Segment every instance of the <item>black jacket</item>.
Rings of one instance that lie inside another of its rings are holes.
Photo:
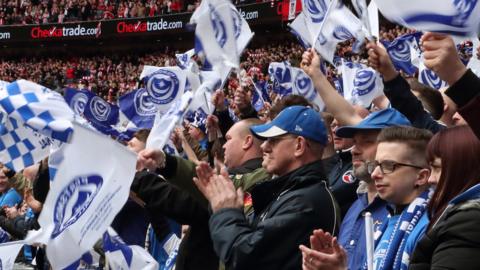
[[[299,244],[309,245],[309,237],[314,229],[322,229],[331,233],[336,233],[339,225],[339,215],[335,200],[327,186],[326,179],[321,162],[314,162],[281,177],[259,183],[254,187],[251,194],[253,203],[254,213],[246,217],[241,209],[228,208],[220,210],[212,215],[210,219],[210,228],[215,250],[228,269],[301,269],[301,256]]]
[[[357,179],[353,176],[352,165],[352,156],[350,151],[340,151],[330,158],[329,157],[329,161],[333,165],[327,170],[328,178],[328,183],[331,190],[340,208],[342,217],[346,214],[348,210],[353,203],[358,197],[356,192],[358,187],[358,183]]]
[[[460,79],[451,86],[448,89],[445,93],[448,96],[455,102],[458,107],[458,111],[468,124],[479,139],[480,139],[480,123],[479,119],[480,115],[480,79],[469,69]]]
[[[155,231],[155,225],[155,219],[164,215],[174,220],[180,224],[190,225],[190,228],[182,240],[179,249],[176,262],[176,270],[182,270],[187,269],[218,270],[219,264],[219,258],[214,252],[208,224],[210,213],[205,204],[201,201],[193,194],[169,183],[157,175],[145,171],[138,174],[139,181],[135,181],[131,188],[146,204],[147,211],[152,219],[152,225]],[[175,177],[191,177],[193,173],[185,172],[186,167],[180,165],[185,165],[186,161],[171,157],[169,157],[167,161],[168,170],[159,171],[168,177],[168,181],[175,182]],[[229,170],[230,173],[236,176],[249,173],[261,167],[261,159],[254,159],[246,162],[240,167]],[[181,175],[177,170],[183,170]]]
[[[473,200],[459,205],[456,205],[444,214],[433,228],[424,235],[419,241],[416,246],[410,262],[409,270],[452,269],[472,270],[480,268],[480,200]]]
[[[391,106],[406,116],[408,120],[412,123],[412,126],[419,128],[430,130],[434,134],[447,127],[434,120],[430,113],[426,111],[418,98],[410,91],[410,87],[407,81],[399,74],[398,74],[396,78],[388,82],[384,81],[384,93],[391,103]]]

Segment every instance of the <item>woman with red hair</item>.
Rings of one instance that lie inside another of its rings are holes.
[[[469,126],[460,126],[441,131],[434,136],[428,145],[427,154],[432,170],[429,182],[437,186],[428,208],[430,221],[427,232],[417,244],[411,259],[409,269],[478,269],[480,261],[480,142]]]

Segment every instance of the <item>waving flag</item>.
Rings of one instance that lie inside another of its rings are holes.
[[[265,101],[264,101],[261,89],[256,85],[258,84],[253,83],[254,89],[254,91],[252,91],[252,98],[251,102],[253,107],[257,112],[262,110],[264,106]]]
[[[379,25],[379,21],[378,8],[375,2],[374,1],[370,1],[370,3],[368,6],[368,12],[370,28],[371,34],[378,39],[380,38],[379,32],[380,30]]]
[[[20,171],[26,167],[33,165],[47,157],[50,152],[50,145],[59,145],[59,142],[54,140],[39,133],[26,126],[20,124],[14,119],[3,116],[2,124],[0,126],[0,162],[9,168],[15,171]]]
[[[273,91],[277,93],[281,96],[286,96],[292,94],[292,75],[289,66],[291,65],[287,62],[271,62],[268,69],[269,74],[272,79],[274,83],[273,87]]]
[[[397,70],[401,70],[409,75],[413,75],[417,70],[416,66],[412,63],[413,59],[411,57],[413,51],[419,51],[419,41],[422,34],[421,32],[415,32],[417,33],[408,34],[398,37],[392,42],[382,41],[384,46],[385,46],[394,65]]]
[[[26,242],[22,241],[16,241],[14,242],[9,242],[0,244],[0,269],[11,270],[9,269],[14,269],[14,266],[15,260],[20,250]]]
[[[15,119],[19,125],[23,124],[44,135],[67,143],[73,132],[72,122],[74,113],[68,106],[61,95],[47,88],[32,82],[24,80],[19,80],[9,84],[5,87],[6,91],[0,91],[0,106],[6,112],[8,117]]]
[[[313,83],[311,79],[303,70],[299,68],[291,67],[292,72],[293,76],[292,90],[293,94],[299,95],[304,97],[310,102],[318,107],[321,112],[324,109],[325,105],[323,101],[320,96],[315,89]]]
[[[182,54],[176,54],[176,61],[178,66],[183,69],[187,69],[188,66],[191,58],[195,53],[194,49],[192,49]]]
[[[165,114],[158,112],[155,117],[154,124],[146,143],[147,148],[162,149],[168,141],[171,133],[175,126],[181,122],[186,112],[192,101],[193,95],[191,91],[185,92],[181,98],[175,102]]]
[[[190,21],[197,24],[195,34],[195,52],[198,54],[204,54],[207,62],[218,70],[223,66],[237,68],[239,65],[239,57],[250,41],[253,35],[246,21],[231,2],[224,0],[208,0],[202,2],[192,16]]]
[[[207,1],[202,1],[201,6],[191,17],[195,17],[195,13],[201,13],[196,20],[195,41],[195,53],[204,53],[208,62],[215,66],[219,64],[228,66],[229,67],[239,67],[239,54],[235,38],[236,32],[234,17],[230,4],[231,3],[225,0],[205,0]]]
[[[124,95],[119,98],[119,107],[121,111],[126,116],[128,120],[134,123],[136,127],[141,128],[151,128],[154,120],[157,109],[156,105],[152,102],[151,98],[145,88],[141,88],[130,92]]]
[[[9,82],[1,80],[0,81],[0,89],[2,89],[8,85],[9,83]]]
[[[145,77],[146,90],[148,94],[151,98],[151,102],[157,106],[158,110],[163,112],[167,111],[172,104],[179,99],[183,94],[186,82],[186,75],[184,71],[177,67],[165,67],[161,68]]]
[[[383,94],[383,81],[379,74],[371,68],[359,63],[355,63],[344,60],[343,59],[341,69],[342,71],[344,98],[351,103],[365,107],[369,106],[375,98]]]
[[[369,13],[369,9],[368,11],[366,0],[352,0],[352,5],[353,3],[354,8],[361,20],[369,35],[369,39],[371,39],[372,33],[372,29],[370,24]]]
[[[375,0],[380,12],[388,19],[404,26],[408,28],[412,28],[421,31],[426,31],[439,32],[462,36],[466,36],[477,33],[480,22],[480,6],[477,0],[450,0],[446,1],[424,0]]]
[[[38,221],[41,227],[40,231],[30,231],[26,239],[29,244],[36,243],[42,243],[47,245],[46,253],[53,269],[62,269],[72,264],[86,252],[90,250],[107,229],[128,198],[131,184],[134,178],[136,162],[136,155],[120,144],[103,135],[75,123],[75,133],[70,144],[64,144],[59,150],[62,157],[58,166],[54,179],[50,184],[50,190]]]
[[[337,0],[333,0],[325,17],[324,22],[320,25],[320,29],[318,37],[314,42],[315,46],[314,46],[317,51],[324,59],[334,65],[333,59],[337,44],[341,42],[355,38],[356,41],[353,46],[355,52],[363,42],[365,37],[364,29],[361,22],[349,9],[342,5],[337,6],[336,4]]]
[[[420,63],[418,81],[421,83],[437,90],[448,86],[448,84],[444,81],[439,78],[438,75],[431,70],[426,68],[423,62]]]
[[[94,94],[92,92],[85,89],[84,90],[80,90],[72,88],[67,88],[64,94],[64,98],[67,103],[74,113],[78,115],[83,115],[84,112],[88,102]]]
[[[127,245],[110,226],[103,236],[103,246],[105,253],[106,260],[111,269],[126,270],[132,269],[133,270],[158,270],[159,265],[145,249],[136,245]]]

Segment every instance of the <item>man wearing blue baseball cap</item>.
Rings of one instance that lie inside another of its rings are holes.
[[[381,110],[370,114],[366,118],[355,124],[340,127],[336,131],[336,136],[347,138],[353,138],[352,158],[353,172],[354,176],[361,181],[359,188],[357,191],[358,198],[352,205],[343,219],[338,238],[338,243],[345,248],[348,259],[348,269],[361,269],[366,259],[366,254],[365,250],[366,246],[364,219],[364,212],[371,212],[375,228],[380,227],[382,223],[386,220],[387,214],[386,202],[377,196],[375,183],[372,179],[367,167],[367,163],[375,160],[377,145],[377,137],[381,130],[389,127],[400,126],[411,126],[410,122],[403,114],[392,108]]]
[[[327,132],[320,114],[311,108],[302,106],[286,107],[271,123],[251,127],[252,134],[265,141],[261,146],[263,153],[263,166],[269,174],[273,175],[272,179],[257,184],[251,192],[254,211],[252,215],[245,216],[242,207],[244,198],[242,190],[236,190],[223,169],[220,175],[204,175],[198,167],[196,184],[209,201],[213,213],[210,219],[210,230],[215,250],[228,269],[298,269],[302,262],[302,256],[298,249],[298,245],[306,245],[310,243],[309,237],[313,230],[319,228],[334,234],[337,230],[339,219],[339,211],[333,196],[328,188],[321,160],[324,147],[327,142]]]

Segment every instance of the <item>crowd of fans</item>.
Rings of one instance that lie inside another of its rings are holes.
[[[349,42],[339,45],[337,52],[340,57],[357,61],[362,59],[383,76],[385,102],[366,108],[349,104],[332,85],[335,68],[329,67],[325,76],[320,70],[320,60],[316,52],[302,48],[297,42],[284,42],[245,50],[238,73],[231,75],[224,89],[217,90],[211,98],[215,111],[204,119],[190,118],[171,135],[179,156],[158,150],[144,149],[149,130],[140,130],[126,145],[138,155],[138,171],[131,187],[132,195],[112,225],[127,243],[144,246],[149,224],[155,236],[161,238],[169,226],[165,216],[188,227],[178,252],[176,269],[343,269],[362,269],[367,262],[364,215],[370,211],[376,232],[380,233],[374,255],[375,269],[459,269],[466,259],[474,269],[478,264],[480,227],[478,199],[480,195],[480,174],[478,169],[480,145],[479,107],[480,79],[463,65],[451,38],[427,32],[422,40],[426,66],[433,70],[451,86],[443,93],[422,87],[405,78],[395,69],[385,48],[370,42],[361,55],[353,53]],[[142,86],[139,76],[144,65],[175,66],[175,51],[141,55],[1,60],[0,79],[6,81],[25,78],[59,91],[66,87],[90,90],[114,104],[120,96]],[[0,167],[0,203],[4,212],[0,217],[0,226],[13,238],[23,238],[27,230],[39,228],[35,220],[48,192],[48,167],[45,161],[18,174]],[[251,81],[268,81],[268,67],[270,62],[288,61],[294,66],[300,66],[311,78],[326,107],[326,112],[316,112],[304,97],[292,95],[279,100],[273,91],[268,93],[270,101],[258,112],[253,108]],[[411,31],[400,27],[381,30],[381,39],[390,41]],[[92,3],[82,2],[76,17],[89,8],[87,19],[98,15]],[[108,1],[104,9],[118,16],[133,13],[117,11],[131,3],[117,2],[118,8],[108,8]],[[138,2],[136,15],[148,13],[146,4]],[[32,5],[31,10],[48,9],[49,2]],[[37,256],[37,265],[48,265],[42,256]],[[24,250],[27,262],[33,256]]]
[[[200,3],[200,0],[116,0],[114,1],[84,0],[0,0],[0,25],[44,24],[49,23],[58,23],[84,21],[99,20],[121,18],[138,18],[185,12],[193,12]],[[255,2],[257,1],[236,1],[237,4]]]

